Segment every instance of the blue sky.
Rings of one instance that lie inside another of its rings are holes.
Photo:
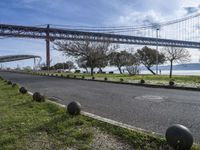
[[[157,22],[170,20],[188,15],[192,13],[198,12],[200,8],[200,0],[53,0],[1,0],[0,5],[1,9],[0,10],[1,17],[0,18],[0,23],[5,24],[32,25],[30,26],[50,24],[67,25],[79,25],[102,26],[109,26],[132,25],[141,24],[148,20],[148,21]],[[0,39],[0,55],[15,54],[31,54],[38,55],[42,56],[45,62],[45,42],[41,40],[19,39]],[[61,54],[53,50],[51,50],[52,59],[54,63],[58,61],[63,61],[67,58],[63,58]],[[32,60],[26,61],[28,60],[11,63],[6,63],[7,66],[16,66],[17,64],[25,66],[28,65],[33,65]],[[196,50],[192,50],[192,54],[196,54],[192,56],[193,62],[196,62],[199,58],[200,53]]]

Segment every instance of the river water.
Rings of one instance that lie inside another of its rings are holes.
[[[172,74],[175,75],[189,75],[200,76],[200,70],[173,70]],[[169,74],[169,70],[162,70],[161,73],[163,75],[168,75]],[[151,74],[151,72],[144,70],[146,71],[143,70],[139,72],[141,73],[139,74]],[[158,73],[160,73],[159,71]]]

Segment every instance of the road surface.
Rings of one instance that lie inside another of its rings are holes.
[[[29,90],[33,92],[38,91],[47,96],[59,98],[59,103],[66,104],[72,101],[79,101],[83,107],[83,110],[94,114],[141,128],[163,134],[165,134],[166,129],[170,126],[174,124],[181,124],[187,126],[192,132],[195,138],[195,143],[200,143],[200,92],[180,90],[165,89],[159,88],[150,88],[130,85],[107,83],[99,82],[57,78],[51,77],[37,76],[25,74],[12,73],[6,72],[0,72],[0,76],[10,80],[24,86]]]

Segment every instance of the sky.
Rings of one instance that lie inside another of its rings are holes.
[[[59,25],[69,25],[76,26],[80,25],[89,26],[117,26],[138,25],[143,24],[147,22],[160,22],[172,20],[190,15],[195,13],[200,12],[200,0],[53,0],[0,0],[0,15],[1,13],[0,22],[2,24],[13,24],[20,25],[39,26],[48,24]],[[0,39],[0,55],[25,54],[30,54],[42,56],[44,63],[45,61],[45,41],[41,40],[24,39],[10,38]],[[62,54],[56,51],[51,47],[51,57],[52,63],[66,61],[68,58],[63,57]],[[15,67],[18,65],[22,66],[33,65],[33,60],[26,60],[22,61],[15,62],[3,64],[6,66],[10,66]],[[190,49],[191,54],[192,58],[191,62],[199,62],[200,52],[194,49]]]

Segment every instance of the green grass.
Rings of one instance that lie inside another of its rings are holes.
[[[157,149],[160,147],[164,148],[168,145],[163,137],[156,137],[146,133],[136,131],[132,131],[125,129],[103,122],[92,119],[81,115],[79,116],[73,117],[66,113],[65,109],[55,104],[48,102],[43,103],[39,103],[32,101],[32,97],[27,94],[20,94],[18,91],[18,87],[13,88],[1,80],[0,81],[0,150],[10,150],[41,149],[65,149],[68,147],[73,147],[73,148],[86,150],[92,149],[90,145],[94,136],[94,128],[98,128],[102,131],[116,136],[122,140],[127,142],[131,145],[136,149]],[[193,149],[199,149],[196,145]]]
[[[111,80],[115,80],[119,81],[121,77],[122,78],[126,81],[129,80],[139,80],[143,79],[149,81],[166,82],[168,83],[170,79],[168,75],[136,75],[131,76],[127,74],[94,74],[94,77],[98,79],[99,78],[105,79],[104,78],[106,77]],[[175,75],[171,78],[176,81],[174,82],[181,83],[200,83],[200,76],[189,76],[179,75]],[[78,77],[76,78],[80,78],[84,75],[87,78],[91,78],[93,77],[89,74],[75,73],[53,73],[56,74],[60,75],[63,74],[64,76],[69,75],[71,76],[69,77],[73,77],[75,75]]]
[[[79,149],[89,149],[89,144],[91,141],[93,135],[91,126],[82,116],[76,117],[72,117],[65,113],[65,110],[55,104],[49,103],[41,103],[33,102],[31,96],[27,94],[23,95],[19,93],[17,88],[12,88],[1,81],[0,84],[0,149],[4,150],[11,149],[32,149],[32,147],[36,149],[55,147],[55,149],[60,149],[66,147],[76,147]]]

